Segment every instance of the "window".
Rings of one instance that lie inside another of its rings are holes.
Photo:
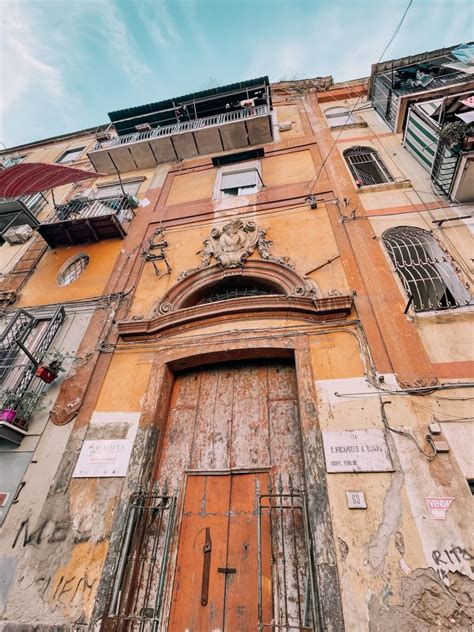
[[[94,196],[95,199],[100,199],[106,197],[118,197],[123,195],[122,187],[121,187],[119,182],[113,182],[102,186],[98,186],[96,193]],[[144,179],[140,179],[127,182],[123,182],[123,189],[127,195],[137,195],[139,189]]]
[[[5,156],[2,160],[1,164],[3,168],[7,168],[13,166],[22,162],[26,157],[27,156],[23,155],[16,154],[14,155]]]
[[[244,297],[252,297],[264,295],[284,294],[278,285],[270,282],[244,276],[228,278],[201,289],[195,293],[187,306],[211,303],[232,299]]]
[[[256,168],[243,171],[226,173],[222,174],[220,188],[222,198],[223,197],[231,197],[243,195],[253,194],[258,191],[258,173]]]
[[[376,150],[369,147],[356,146],[344,151],[344,156],[358,187],[359,186],[373,185],[393,181],[393,179],[379,156]]]
[[[345,107],[333,107],[333,108],[326,109],[324,113],[328,121],[329,127],[337,127],[346,125],[350,125],[360,123],[360,120],[358,116],[351,113],[349,109]]]
[[[79,278],[79,277],[86,268],[89,262],[89,256],[84,254],[74,257],[72,260],[68,260],[59,271],[57,279],[58,285],[63,286],[68,285]]]
[[[69,150],[68,150],[62,154],[56,162],[59,163],[66,163],[71,162],[77,160],[82,153],[85,147],[81,147],[77,148]]]
[[[470,303],[470,295],[459,279],[452,265],[451,260],[428,231],[415,227],[404,226],[393,228],[385,231],[382,237],[385,246],[406,291],[413,304],[415,311],[422,311],[453,308]]]

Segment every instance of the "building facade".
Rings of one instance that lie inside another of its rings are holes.
[[[459,65],[455,47],[374,66],[370,78],[335,85],[330,77],[273,84],[266,77],[111,113],[110,124],[15,148],[2,154],[4,171],[17,164],[55,163],[91,170],[91,179],[1,203],[0,298],[2,306],[0,448],[1,488],[0,630],[336,631],[470,629],[473,623],[473,555],[472,533],[474,352],[472,329],[472,149],[469,123],[473,87],[468,66]]]

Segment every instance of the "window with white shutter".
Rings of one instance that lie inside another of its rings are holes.
[[[103,186],[97,187],[97,191],[94,197],[97,199],[108,197],[117,197],[122,196],[124,190],[126,195],[136,195],[143,181],[142,179],[129,182],[123,182],[123,192],[121,186],[119,182],[114,182]]]
[[[255,194],[261,189],[263,185],[260,173],[260,166],[258,161],[249,161],[242,164],[235,164],[221,167],[218,173],[214,195],[214,199]]]

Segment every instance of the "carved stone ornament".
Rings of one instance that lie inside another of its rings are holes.
[[[256,249],[262,258],[291,268],[295,266],[288,257],[277,257],[271,254],[270,248],[272,241],[266,239],[266,230],[259,228],[253,221],[244,223],[237,219],[226,224],[221,228],[213,228],[210,237],[204,240],[204,249],[196,253],[201,255],[201,262],[199,266],[185,271],[177,278],[181,280],[210,265],[213,256],[221,268],[235,268],[242,267],[246,261]]]

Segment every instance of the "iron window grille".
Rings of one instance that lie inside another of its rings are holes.
[[[453,308],[468,304],[470,300],[470,294],[458,277],[452,263],[452,259],[444,252],[431,234],[427,231],[416,227],[403,226],[392,228],[385,231],[382,237],[385,246],[399,276],[404,288],[413,304],[415,311],[423,311]]]
[[[78,279],[88,265],[89,261],[89,255],[80,255],[75,257],[72,262],[66,263],[66,267],[61,271],[59,273],[57,279],[58,285],[63,286],[69,285],[74,281]]]
[[[17,342],[28,348],[30,352],[39,363],[47,351],[65,319],[65,312],[64,307],[60,306],[51,319],[37,319],[31,314],[24,310],[18,310],[8,326],[0,336],[0,382],[3,389],[15,390],[18,395],[22,395],[29,387],[35,376],[36,364],[24,354]]]
[[[326,110],[324,113],[330,127],[335,127],[355,124],[360,122],[360,120],[357,116],[350,112],[349,108],[343,107],[334,107]]]
[[[344,156],[352,174],[358,186],[363,186],[379,184],[394,181],[388,170],[379,156],[377,151],[369,147],[359,146],[354,146],[344,151]]]

